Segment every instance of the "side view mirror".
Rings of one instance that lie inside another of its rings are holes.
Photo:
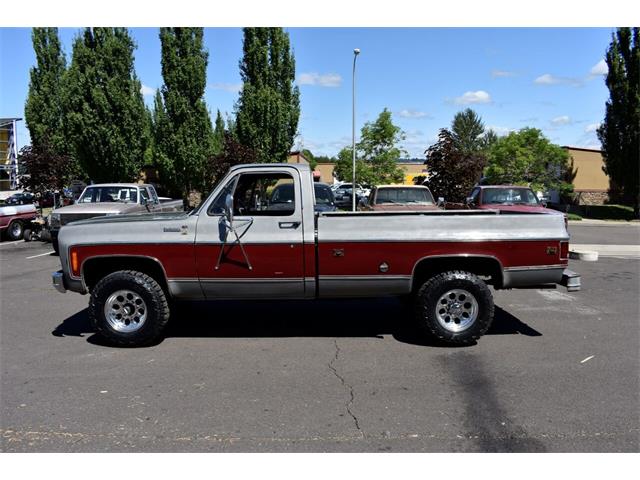
[[[548,205],[546,200],[542,200],[541,203],[542,206],[546,208],[547,206]]]
[[[231,194],[227,194],[225,198],[224,214],[229,222],[231,223],[233,220],[233,210],[234,210],[233,206],[234,202],[233,197]]]
[[[438,197],[437,202],[437,206],[443,206],[445,205],[445,201],[444,197]]]
[[[474,202],[472,197],[467,197],[465,203],[469,206],[475,205],[474,204]]]
[[[141,205],[142,205],[147,208],[148,211],[149,209],[149,202],[147,198],[142,197],[141,200]]]

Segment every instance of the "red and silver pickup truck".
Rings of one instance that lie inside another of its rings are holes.
[[[53,285],[61,292],[68,290],[90,295],[89,316],[97,332],[115,345],[134,346],[148,344],[160,336],[170,317],[170,300],[223,299],[305,299],[394,296],[413,298],[416,321],[425,332],[451,344],[471,344],[489,329],[495,310],[489,285],[496,289],[542,286],[559,283],[574,291],[580,288],[580,276],[568,270],[569,237],[562,216],[488,211],[354,212],[315,212],[313,180],[307,165],[258,164],[234,166],[199,208],[189,213],[157,214],[95,218],[63,226],[59,232],[61,270],[53,274]],[[282,184],[291,184],[295,193],[286,206],[272,201],[271,195]]]

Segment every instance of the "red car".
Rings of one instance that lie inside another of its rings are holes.
[[[466,203],[469,208],[476,209],[491,209],[509,212],[526,212],[539,213],[562,214],[562,213],[552,209],[546,208],[546,203],[541,203],[531,188],[523,186],[501,185],[489,185],[487,186],[476,186],[472,191],[470,196],[466,198]]]

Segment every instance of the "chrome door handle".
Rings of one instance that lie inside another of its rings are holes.
[[[284,229],[296,229],[300,224],[300,222],[279,222],[279,228]]]

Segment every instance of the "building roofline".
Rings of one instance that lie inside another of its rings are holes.
[[[568,150],[588,151],[593,152],[597,152],[602,153],[602,151],[601,149],[597,149],[581,147],[567,146],[566,145],[561,147]]]

